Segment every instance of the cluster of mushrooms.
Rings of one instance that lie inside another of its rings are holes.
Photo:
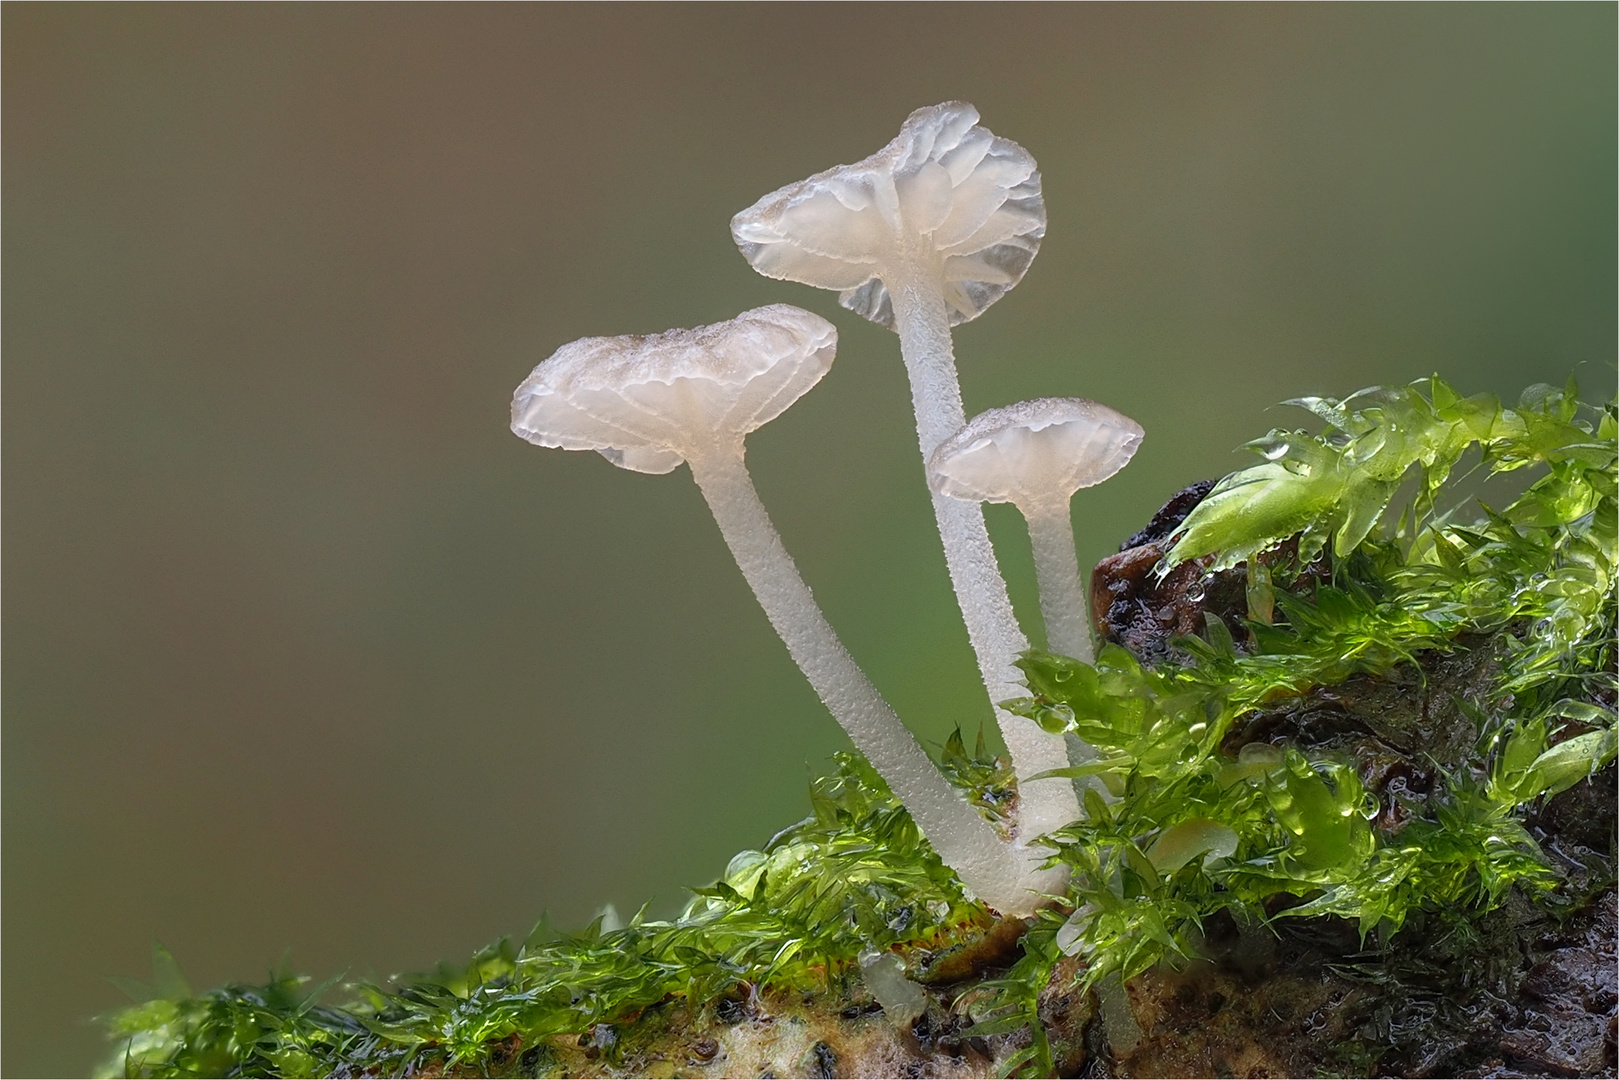
[[[1012,502],[1028,522],[1036,564],[1041,610],[1051,651],[1090,661],[1094,652],[1068,508],[1073,491],[1103,481],[1128,463],[1143,435],[1138,424],[1108,407],[1078,398],[1045,398],[987,411],[967,423],[954,361],[950,326],[973,319],[1020,280],[1037,251],[1047,223],[1036,162],[1024,148],[981,127],[972,105],[951,101],[913,112],[894,140],[874,156],[783,187],[732,218],[732,237],[760,274],[840,291],[840,304],[896,332],[910,380],[919,442],[952,583],[991,703],[1025,694],[1013,661],[1030,646],[1017,622],[986,530],[982,502]],[[586,338],[561,347],[518,387],[512,405],[512,431],[536,445],[598,452],[625,469],[661,475],[686,462],[745,578],[778,634],[822,701],[910,813],[920,831],[973,895],[1004,915],[1023,916],[1066,885],[1066,869],[1046,866],[1052,851],[1038,839],[1083,814],[1073,782],[1036,776],[1085,760],[1091,749],[998,708],[995,713],[1020,786],[1012,835],[1002,835],[942,774],[848,653],[813,599],[755,491],[745,464],[745,438],[811,389],[827,373],[837,349],[835,326],[810,312],[781,303],[750,310],[727,322],[652,335]]]

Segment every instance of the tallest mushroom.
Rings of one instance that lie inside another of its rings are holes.
[[[841,305],[898,333],[912,391],[922,461],[966,422],[949,327],[973,319],[1019,281],[1037,252],[1047,222],[1036,163],[1026,150],[978,125],[978,112],[968,103],[948,102],[914,111],[888,146],[861,162],[832,169],[771,193],[732,219],[732,236],[753,267],[765,276],[839,290]],[[997,567],[980,506],[933,493],[933,504],[950,576],[986,688],[995,702],[1025,693],[1013,660],[1028,648]],[[1080,816],[1070,785],[1058,780],[1029,781],[1031,776],[1068,765],[1064,743],[1027,720],[997,709],[999,724],[1021,785],[1020,829],[1032,837]]]

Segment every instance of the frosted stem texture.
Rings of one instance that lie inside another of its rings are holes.
[[[921,832],[973,893],[1002,913],[1026,913],[1031,909],[1030,855],[1002,840],[987,821],[950,785],[850,656],[819,609],[758,498],[745,466],[741,444],[689,459],[694,477],[737,563],[777,633],[821,700],[908,810]]]
[[[1094,663],[1094,650],[1089,627],[1088,604],[1080,578],[1069,509],[1065,504],[1057,507],[1023,509],[1031,540],[1043,619],[1047,635],[1048,650],[1089,663]],[[1063,736],[1068,763],[1076,767],[1096,760],[1097,751],[1074,733]],[[1087,788],[1094,788],[1108,803],[1115,801],[1101,782],[1094,778],[1073,780],[1071,785],[1077,797]]]
[[[991,703],[1027,694],[1013,660],[1030,646],[1018,626],[989,538],[981,505],[933,493],[932,500],[950,577]],[[966,423],[955,363],[948,319],[938,275],[917,269],[888,283],[903,358],[909,376],[923,462],[946,439]],[[1020,784],[1019,834],[1030,837],[1054,830],[1082,816],[1071,786],[1063,780],[1026,781],[1027,777],[1069,765],[1063,738],[1049,734],[1031,721],[996,708],[996,716]]]
[[[1037,578],[1041,610],[1050,651],[1089,663],[1095,662],[1088,617],[1088,602],[1081,582],[1069,509],[1065,500],[1064,504],[1023,509],[1029,531]]]

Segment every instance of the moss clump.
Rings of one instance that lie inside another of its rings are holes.
[[[1462,398],[1437,381],[1304,404],[1330,425],[1324,433],[1274,432],[1258,443],[1266,462],[1225,479],[1164,540],[1172,562],[1198,560],[1199,575],[1239,574],[1238,611],[1215,609],[1191,574],[1179,602],[1202,614],[1201,634],[1176,638],[1154,666],[1112,644],[1091,664],[1034,652],[1022,661],[1032,695],[1013,706],[1051,730],[1074,732],[1101,750],[1100,760],[1069,772],[1087,784],[1087,817],[1052,836],[1074,873],[1069,893],[1024,926],[1000,923],[964,894],[872,771],[849,755],[811,789],[815,815],[738,857],[678,918],[559,936],[542,925],[522,943],[500,941],[465,966],[344,991],[330,1006],[292,975],[192,996],[160,953],[158,989],[111,1021],[120,1049],[108,1071],[128,1075],[722,1075],[768,1068],[832,1076],[856,1053],[893,1064],[900,1053],[929,1074],[1050,1073],[1092,1058],[1112,1068],[1175,1072],[1152,1032],[1200,969],[1252,966],[1257,940],[1288,943],[1327,973],[1309,984],[1339,1011],[1315,1029],[1352,1073],[1377,1064],[1353,1057],[1354,1030],[1418,1033],[1441,1020],[1423,995],[1424,964],[1472,964],[1503,953],[1497,940],[1572,909],[1612,882],[1611,819],[1575,854],[1541,843],[1568,796],[1615,757],[1616,411],[1579,405],[1573,388],[1535,387],[1511,410],[1486,397]],[[930,988],[930,1007],[903,1032],[878,1016],[858,976],[861,954],[890,949]],[[954,737],[941,764],[993,820],[1016,798],[1005,765]],[[1504,509],[1441,507],[1456,485],[1451,472],[1473,446],[1485,471],[1539,473]],[[1129,979],[1129,1001],[1157,1056],[1127,1048],[1087,992]],[[746,1040],[774,1016],[774,1050]],[[1247,1060],[1233,1042],[1226,1064]],[[1449,962],[1428,956],[1447,941]]]
[[[971,903],[875,773],[855,755],[839,754],[835,773],[811,785],[813,816],[779,833],[761,850],[738,853],[722,879],[701,890],[675,921],[650,920],[639,914],[621,929],[603,929],[600,920],[580,933],[558,934],[543,921],[521,944],[502,939],[462,965],[402,978],[389,988],[355,985],[339,1008],[315,1004],[330,984],[309,991],[298,977],[278,975],[262,986],[233,985],[192,997],[175,974],[156,980],[164,991],[112,1019],[122,1050],[110,1073],[165,1076],[395,1074],[533,1075],[575,1061],[645,1072],[645,1047],[670,1027],[670,1006],[684,1011],[689,1042],[693,1008],[721,1019],[738,1010],[809,1016],[802,999],[806,994],[834,1018],[870,1000],[859,984],[857,959],[863,951],[895,948],[920,968],[937,953],[985,934],[994,922],[982,906]],[[983,751],[969,754],[958,734],[945,744],[942,764],[956,785],[971,789],[984,812],[995,818],[1015,797],[1009,768]],[[173,959],[159,949],[155,965],[173,973]]]

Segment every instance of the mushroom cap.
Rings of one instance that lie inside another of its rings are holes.
[[[718,440],[739,439],[780,414],[817,383],[829,368],[836,350],[836,327],[818,316],[793,306],[777,304],[750,310],[726,322],[650,335],[585,338],[564,346],[538,365],[513,395],[512,432],[537,445],[600,452],[617,466],[640,472],[665,474]]]
[[[966,501],[1011,502],[1022,508],[1065,502],[1076,490],[1103,482],[1125,466],[1135,453],[1145,433],[1139,424],[1113,409],[1083,398],[1042,398],[982,412],[938,447],[928,462],[929,485],[935,492]]]
[[[1036,161],[1024,148],[979,126],[976,108],[961,102],[947,102],[913,111],[896,138],[877,153],[855,164],[836,167],[771,193],[731,219],[732,235],[747,260],[763,275],[840,291],[841,305],[893,330],[894,316],[885,276],[895,272],[902,248],[929,245],[942,260],[945,299],[951,325],[972,320],[1020,280],[1037,251],[1045,230],[1046,218]]]

